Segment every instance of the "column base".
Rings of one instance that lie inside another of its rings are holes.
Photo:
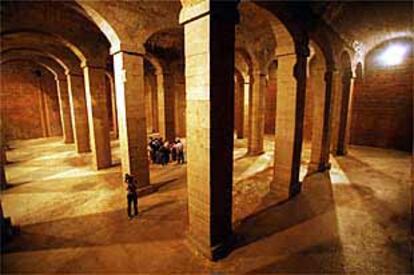
[[[191,248],[205,257],[212,261],[217,261],[224,258],[225,257],[231,252],[234,242],[234,235],[230,235],[226,240],[214,246],[206,246],[201,244],[190,235],[192,234],[188,234],[187,236],[188,242]]]
[[[157,191],[159,189],[155,186],[150,184],[145,186],[139,187],[138,186],[137,192],[139,197],[142,197],[153,193]]]
[[[311,163],[313,162],[309,163],[307,171],[307,175],[310,175],[315,173],[322,172],[329,170],[330,170],[331,167],[331,163]]]
[[[263,149],[262,151],[255,152],[249,151],[247,153],[248,156],[257,156],[261,155],[265,153]]]

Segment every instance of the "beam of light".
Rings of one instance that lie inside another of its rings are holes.
[[[384,50],[379,56],[379,60],[383,65],[388,66],[392,66],[397,65],[402,63],[406,54],[408,50],[407,46],[406,46],[399,44],[393,44],[395,45],[391,45]]]

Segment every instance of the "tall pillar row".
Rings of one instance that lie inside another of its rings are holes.
[[[248,153],[251,155],[258,155],[264,152],[264,137],[265,115],[265,102],[266,80],[266,74],[260,71],[254,71],[250,80],[252,86],[251,101],[250,100],[251,108],[251,134],[248,140]]]
[[[69,99],[72,122],[72,126],[74,139],[77,153],[81,153],[90,152],[89,134],[88,119],[86,103],[85,94],[83,75],[80,75],[72,73],[67,73],[67,79]]]
[[[64,143],[69,144],[74,142],[73,131],[72,126],[69,97],[67,79],[62,79],[56,78],[56,84],[59,103],[59,107],[62,129]]]
[[[90,140],[90,144],[93,155],[93,164],[96,170],[111,167],[111,156],[110,137],[109,122],[107,106],[107,98],[105,84],[105,68],[88,65],[83,67],[83,70],[85,85],[86,102],[88,118]]]
[[[275,193],[280,199],[287,199],[295,195],[300,192],[301,188],[299,180],[299,175],[301,159],[303,120],[305,103],[306,81],[306,72],[307,56],[310,54],[306,43],[297,48],[295,52],[285,54],[277,57],[278,62],[277,77],[277,92],[276,123],[274,167],[274,178],[271,184],[271,192]]]
[[[234,62],[235,24],[238,19],[237,2],[200,1],[193,5],[184,7],[180,15],[180,23],[184,24],[185,38],[185,65],[187,111],[187,173],[189,228],[188,236],[191,244],[209,259],[218,259],[227,252],[232,233],[232,183],[233,161],[234,101]]]
[[[138,183],[138,193],[144,193],[151,192],[154,188],[150,185],[149,174],[149,166],[147,152],[147,138],[146,127],[145,106],[144,75],[144,58],[141,53],[120,51],[113,54],[114,60],[114,69],[116,93],[117,113],[118,121],[122,171],[123,175],[127,173],[135,177]]]

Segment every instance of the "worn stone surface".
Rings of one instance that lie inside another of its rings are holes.
[[[410,220],[410,155],[402,152],[363,147],[351,146],[347,156],[332,158],[333,169],[327,174],[317,174],[305,178],[303,193],[289,202],[274,206],[277,200],[266,195],[272,176],[273,141],[270,136],[265,143],[266,154],[254,157],[246,157],[246,139],[236,141],[234,155],[233,227],[239,236],[238,247],[224,260],[213,263],[193,253],[186,242],[187,208],[186,167],[173,164],[166,167],[151,166],[151,182],[159,188],[158,192],[140,199],[139,204],[141,214],[130,222],[127,218],[120,166],[100,171],[94,171],[91,155],[79,156],[74,151],[74,145],[63,144],[58,138],[31,140],[11,144],[13,150],[7,152],[9,161],[6,170],[11,187],[1,194],[4,213],[21,226],[21,233],[3,249],[1,272],[84,272],[95,273],[154,272],[158,273],[173,272],[222,272],[347,273],[369,274],[410,272],[409,248]],[[310,155],[309,147],[305,146],[301,176],[302,180],[306,172],[305,164]],[[114,162],[119,163],[119,144],[112,141]]]

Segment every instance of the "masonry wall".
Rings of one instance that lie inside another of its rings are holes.
[[[411,55],[401,65],[395,66],[384,66],[378,62],[378,57],[387,45],[373,51],[367,56],[366,63],[366,71],[363,81],[355,83],[351,130],[351,144],[364,145],[410,151],[412,150],[413,130],[413,78],[414,72],[413,51],[411,47]]]
[[[7,63],[1,67],[2,72],[0,98],[0,105],[2,118],[4,122],[4,132],[6,140],[27,139],[43,137],[44,133],[41,122],[40,99],[38,94],[43,93],[46,104],[49,124],[50,136],[57,136],[62,135],[60,120],[59,106],[56,87],[56,83],[52,74],[39,67],[34,64],[22,61],[22,62]],[[40,78],[34,72],[37,70],[41,72]]]

